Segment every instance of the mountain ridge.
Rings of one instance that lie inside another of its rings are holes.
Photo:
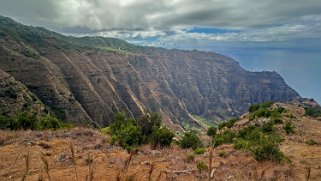
[[[61,119],[80,124],[87,124],[92,121],[100,125],[108,124],[114,113],[120,111],[124,111],[130,116],[138,116],[147,111],[160,113],[163,117],[165,124],[180,128],[186,123],[199,127],[201,126],[189,114],[201,116],[211,120],[221,120],[240,115],[245,112],[250,104],[263,102],[268,100],[277,101],[288,101],[300,95],[288,86],[280,75],[275,72],[250,72],[241,68],[238,62],[226,56],[210,52],[180,50],[137,46],[115,38],[87,37],[79,38],[61,35],[45,29],[22,25],[8,18],[0,17],[0,70],[6,72],[22,83],[46,105],[52,108]]]

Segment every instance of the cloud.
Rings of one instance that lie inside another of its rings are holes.
[[[153,45],[164,46],[164,44],[189,43],[206,43],[216,41],[286,41],[290,39],[303,38],[319,38],[321,35],[321,3],[317,0],[309,0],[305,1],[299,0],[271,0],[267,1],[247,0],[162,0],[155,1],[145,0],[54,0],[2,0],[0,3],[0,13],[11,17],[24,23],[38,26],[42,26],[60,32],[77,36],[84,35],[95,35],[121,38],[129,41],[147,45]],[[188,31],[196,27],[213,28],[218,28],[238,31],[212,33],[204,32],[194,32]]]

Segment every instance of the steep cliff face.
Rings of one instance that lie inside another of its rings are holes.
[[[146,110],[155,111],[161,114],[166,124],[179,123],[186,121],[197,126],[197,122],[191,118],[190,114],[199,115],[213,120],[236,116],[244,113],[250,104],[262,102],[267,100],[278,101],[287,101],[299,95],[285,83],[283,79],[275,72],[249,72],[242,69],[236,61],[225,56],[211,52],[168,50],[160,48],[151,48],[135,46],[120,40],[110,38],[94,37],[77,38],[64,36],[44,29],[25,26],[17,23],[8,18],[0,17],[0,69],[8,73],[28,87],[30,91],[37,95],[43,103],[49,106],[63,119],[81,124],[87,124],[93,122],[103,125],[109,123],[113,114],[118,111],[123,111],[130,115],[139,116]]]

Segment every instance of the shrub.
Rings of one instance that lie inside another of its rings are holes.
[[[170,146],[171,143],[174,136],[175,136],[167,127],[163,127],[159,128],[154,127],[152,134],[151,141],[152,144],[154,148],[158,145],[160,145],[162,147],[166,147]]]
[[[250,106],[248,111],[251,113],[252,112],[259,110],[261,107],[261,105],[259,104],[254,104]]]
[[[183,137],[181,141],[180,142],[180,146],[183,148],[190,148],[194,149],[194,150],[198,148],[203,147],[203,144],[199,137],[197,135],[195,131],[190,131],[192,130],[185,132]]]
[[[306,107],[305,110],[305,115],[307,116],[316,117],[320,117],[321,115],[321,107],[319,106],[313,106],[315,107],[309,106],[311,107]]]
[[[119,132],[117,136],[120,147],[121,146],[130,152],[130,151],[134,149],[141,144],[142,139],[142,135],[141,128],[138,126],[131,123],[130,124],[122,125]]]
[[[263,103],[262,103],[261,107],[264,108],[268,108],[272,106],[273,104],[273,102],[271,101],[267,101]]]
[[[261,127],[261,129],[263,133],[270,133],[274,132],[274,130],[273,123],[271,122],[266,122],[268,123],[264,123]]]
[[[251,150],[254,156],[257,161],[269,161],[280,162],[284,161],[285,157],[283,153],[279,150],[278,145],[272,142],[269,142],[269,140],[263,140],[261,139],[262,142],[261,143],[257,145]]]
[[[206,151],[206,149],[204,148],[198,148],[194,150],[194,153],[200,155],[200,154],[204,154]]]
[[[199,172],[200,173],[204,171],[208,170],[208,166],[202,161],[197,161],[196,166]]]
[[[216,134],[217,130],[217,128],[212,126],[210,126],[207,131],[207,135],[210,136],[212,136]]]
[[[227,155],[225,151],[224,150],[220,150],[222,151],[219,151],[218,155],[221,157],[225,157],[223,158],[227,157]]]
[[[194,154],[190,153],[192,154],[188,154],[186,157],[186,161],[189,163],[194,161],[195,159],[195,158]]]
[[[216,147],[220,145],[225,144],[232,143],[235,136],[235,133],[231,131],[225,130],[227,131],[222,132],[224,133],[218,134],[213,136],[212,140],[212,144],[215,148]]]
[[[232,118],[234,119],[231,119],[227,121],[223,122],[221,124],[220,123],[218,127],[220,128],[218,129],[221,129],[225,127],[230,128],[234,126],[234,124],[239,120],[236,118]]]
[[[316,145],[317,143],[315,140],[311,139],[310,139],[305,142],[305,143],[309,145]]]
[[[34,113],[26,112],[22,112],[17,114],[14,121],[16,122],[18,127],[21,128],[25,129],[23,130],[30,129],[36,129],[37,127],[37,121],[36,114]]]
[[[291,122],[287,121],[284,125],[283,128],[286,132],[287,134],[291,134],[295,132],[294,130],[294,126]]]
[[[48,116],[41,117],[39,122],[37,126],[37,128],[41,130],[50,129],[56,130],[62,128],[62,127],[66,127],[68,126],[64,124],[64,123],[60,121],[56,118],[50,115],[46,115]]]
[[[235,140],[234,143],[234,149],[239,149],[237,150],[241,149],[250,150],[251,146],[251,142],[243,139],[241,138],[239,138]]]

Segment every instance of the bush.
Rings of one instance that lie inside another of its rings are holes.
[[[316,106],[312,107],[313,106],[309,107],[306,107],[305,110],[305,115],[307,116],[316,117],[320,117],[321,115],[321,108],[320,106]]]
[[[213,136],[212,141],[212,145],[215,147],[219,146],[219,145],[232,143],[235,136],[235,133],[227,130],[223,132],[224,133],[218,134]]]
[[[269,142],[269,140],[260,140],[262,141],[261,144],[256,145],[252,150],[251,150],[254,156],[257,161],[269,161],[280,162],[284,161],[285,157],[283,153],[279,150],[278,145],[272,142]]]
[[[310,139],[305,142],[305,143],[309,145],[316,145],[317,143],[315,140],[311,139]]]
[[[220,152],[218,153],[220,157],[225,157],[223,158],[227,157],[227,155],[225,151],[224,150],[220,150],[222,151],[218,151]]]
[[[16,122],[18,127],[24,129],[24,130],[31,129],[32,129],[32,130],[37,128],[37,120],[36,115],[35,113],[25,112],[21,112],[23,113],[18,113],[16,116],[14,121]]]
[[[203,147],[203,144],[199,137],[197,135],[195,131],[190,131],[192,130],[185,132],[183,137],[181,141],[180,142],[180,146],[183,148],[190,148],[194,149],[194,150],[198,148]]]
[[[171,143],[174,136],[175,136],[168,128],[164,127],[158,128],[154,127],[152,134],[151,141],[153,148],[157,147],[157,145],[160,145],[160,147],[166,147],[170,146]]]
[[[141,128],[138,126],[131,123],[130,124],[122,125],[117,136],[119,145],[126,149],[129,152],[134,149],[141,144],[142,139],[142,135]]]
[[[261,107],[261,105],[259,104],[254,104],[250,106],[248,111],[251,113],[252,112],[259,110]]]
[[[217,130],[217,128],[212,126],[210,126],[207,131],[207,135],[210,136],[212,136],[216,134]]]
[[[41,117],[39,122],[37,126],[38,129],[41,130],[49,129],[56,130],[61,128],[68,127],[68,125],[62,122],[56,118],[50,115],[46,115],[48,116]]]
[[[264,123],[261,127],[261,129],[263,133],[270,133],[274,132],[275,128],[274,130],[273,123],[271,122],[266,122],[268,123]]]
[[[234,119],[231,119],[227,121],[223,122],[221,124],[220,123],[218,127],[220,128],[218,129],[221,129],[225,127],[230,128],[234,126],[234,124],[239,120],[236,118],[232,118]]]
[[[192,154],[188,154],[186,157],[186,161],[189,163],[194,161],[195,159],[195,158],[194,154],[190,153]]]
[[[295,128],[293,124],[292,126],[292,123],[288,121],[287,121],[283,127],[283,128],[286,132],[287,134],[291,134],[295,132],[294,129]]]
[[[238,149],[241,149],[250,150],[251,146],[251,142],[243,139],[241,138],[237,138],[234,142],[234,149],[240,150]]]
[[[202,161],[197,161],[197,162],[196,166],[199,172],[200,173],[204,171],[208,170],[208,166]]]
[[[200,154],[204,154],[206,151],[206,149],[204,148],[198,148],[194,150],[194,153],[200,155]]]

